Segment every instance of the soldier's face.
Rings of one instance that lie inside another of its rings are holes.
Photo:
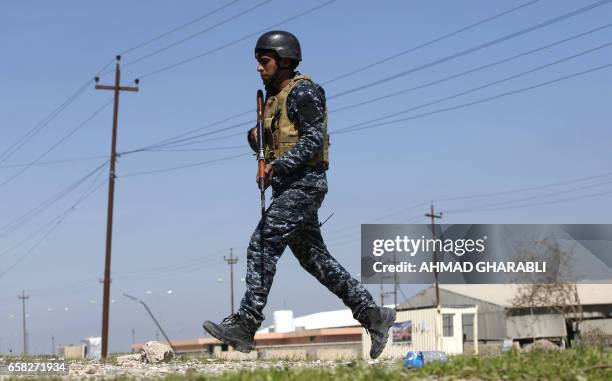
[[[273,53],[262,53],[258,55],[257,60],[258,62],[257,69],[264,84],[265,85],[270,85],[276,76],[278,68],[275,58]]]

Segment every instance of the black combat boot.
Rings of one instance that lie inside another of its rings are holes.
[[[219,325],[209,321],[204,322],[203,327],[209,334],[224,343],[231,346],[240,352],[247,353],[254,349],[254,337],[256,329],[251,328],[241,317],[236,314],[232,314],[224,319]]]
[[[377,358],[382,352],[387,343],[388,337],[388,331],[395,321],[396,317],[396,312],[394,309],[383,307],[375,307],[366,310],[361,313],[358,319],[371,337],[371,344],[370,357],[373,359]]]

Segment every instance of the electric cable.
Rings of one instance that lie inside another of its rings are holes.
[[[417,90],[425,88],[470,74],[482,70],[506,63],[525,56],[548,49],[555,46],[580,38],[605,29],[612,27],[612,23],[610,23],[570,37],[533,49],[514,55],[510,57],[487,64],[449,76],[406,89],[394,92],[349,105],[330,110],[330,114],[347,110],[373,103]]]
[[[101,107],[96,110],[89,116],[50,147],[25,166],[2,182],[0,183],[0,187],[4,186],[11,182],[41,160],[43,158],[74,134],[86,125],[98,115],[102,111],[114,101],[111,99],[103,104]]]
[[[58,202],[76,189],[89,178],[93,176],[100,171],[107,165],[108,161],[105,161],[99,165],[72,184],[58,192],[48,199],[39,204],[22,215],[1,226],[0,227],[0,236],[5,236],[8,234],[13,232],[53,205]]]
[[[192,34],[173,43],[156,50],[150,53],[144,55],[126,63],[122,66],[125,68],[149,58],[181,44],[221,26],[222,26],[234,20],[259,8],[263,6],[272,1],[273,0],[263,0],[263,1],[223,20],[211,26]],[[145,76],[141,76],[138,78],[142,78]]]
[[[202,166],[222,161],[224,161],[247,156],[252,156],[252,153],[244,153],[242,154],[234,155],[206,161],[194,163],[178,166],[172,167],[146,171],[129,173],[127,174],[118,176],[118,178],[122,178],[138,176],[153,174],[171,171],[182,169],[195,167]]]
[[[563,81],[609,68],[612,64],[610,63],[567,75],[526,87],[484,98],[458,105],[435,110],[409,117],[383,122],[360,127],[352,127],[344,128],[331,132],[330,135],[335,134],[341,134],[366,129],[390,125],[410,120],[418,119],[423,117],[468,107],[508,96],[522,93]]]
[[[143,79],[164,72],[206,56],[246,40],[288,22],[304,16],[324,7],[327,6],[336,1],[337,0],[329,0],[323,3],[292,16],[258,31],[249,34],[238,39],[202,53],[163,67],[139,76],[137,77]]]
[[[580,52],[536,67],[498,80],[492,81],[482,85],[444,97],[399,111],[376,118],[354,124],[350,126],[342,128],[337,131],[350,130],[357,127],[370,124],[397,116],[440,103],[466,95],[478,91],[485,89],[492,86],[525,76],[549,67],[589,54],[608,47],[612,45],[612,42],[611,42],[589,49]]]
[[[119,54],[123,56],[136,50],[148,45],[161,39],[173,33],[183,29],[193,24],[217,13],[240,1],[241,0],[232,0],[227,3],[220,6],[204,14],[168,31],[164,32],[159,35],[129,48],[124,50]]]
[[[537,3],[540,0],[533,0],[497,14],[486,18],[477,22],[466,26],[447,34],[441,36],[429,41],[403,51],[394,54],[349,72],[330,79],[322,83],[322,85],[329,84],[353,75],[400,57],[406,54],[411,53],[434,44],[461,33],[496,19]]]
[[[86,90],[93,81],[89,80],[81,86],[62,103],[20,138],[0,154],[0,165],[8,159],[32,139],[46,127],[56,118]]]
[[[439,59],[383,78],[375,81],[370,82],[336,94],[328,98],[328,100],[334,99],[375,86],[409,74],[441,64],[463,56],[509,40],[562,21],[610,3],[612,0],[601,0],[594,3],[565,14],[553,18],[524,29],[503,36],[495,39],[461,51]]]

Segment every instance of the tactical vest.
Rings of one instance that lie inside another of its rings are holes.
[[[269,96],[266,101],[264,113],[265,143],[265,155],[268,162],[279,158],[286,152],[295,146],[299,139],[298,129],[289,118],[287,112],[287,98],[291,91],[300,81],[305,80],[311,81],[309,77],[304,75],[296,75],[276,96]],[[314,158],[306,163],[310,166],[316,166],[322,163],[326,170],[329,162],[328,157],[329,136],[327,130],[327,110],[325,106],[324,125],[324,142],[323,147]]]

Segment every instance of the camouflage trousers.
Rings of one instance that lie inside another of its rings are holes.
[[[254,329],[258,328],[265,318],[263,312],[276,270],[276,264],[288,245],[303,268],[343,301],[351,310],[356,319],[366,309],[376,306],[371,295],[358,280],[354,279],[329,253],[322,239],[318,218],[318,211],[325,196],[325,191],[315,188],[300,188],[288,188],[275,197],[268,208],[264,219],[260,221],[251,238],[247,251],[247,263],[246,292],[242,300],[238,314]],[[263,240],[261,235],[263,230]]]

